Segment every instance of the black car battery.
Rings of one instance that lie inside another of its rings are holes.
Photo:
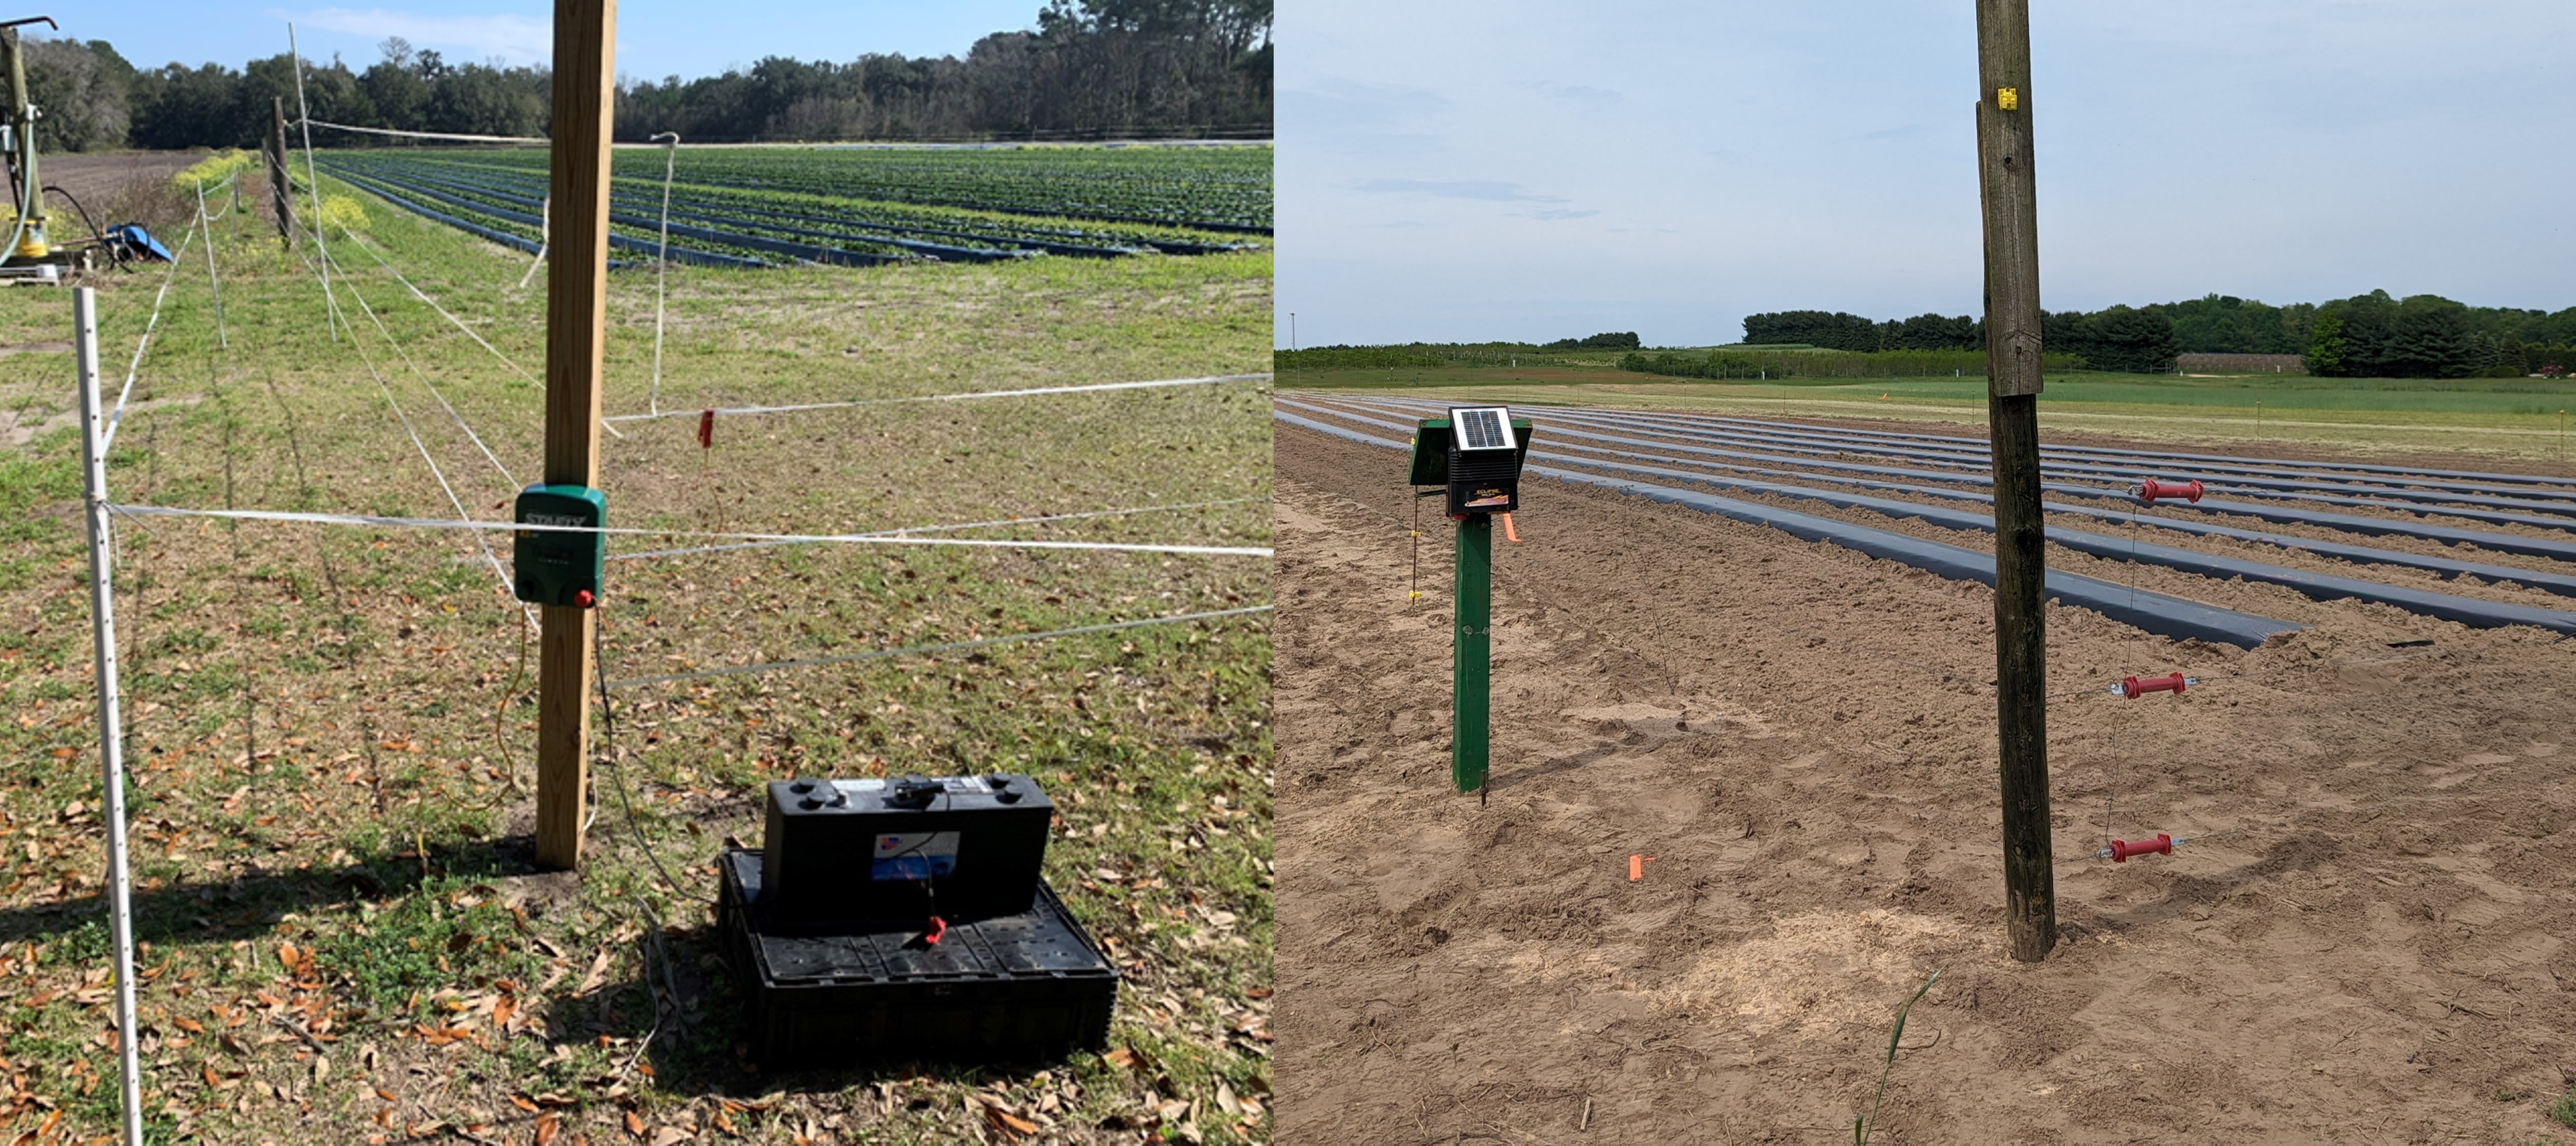
[[[1032,778],[1014,773],[975,776],[789,780],[769,784],[761,877],[772,927],[832,927],[932,917],[961,921],[1029,912],[1036,895],[1054,807]]]

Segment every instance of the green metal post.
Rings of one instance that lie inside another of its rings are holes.
[[[1490,573],[1492,529],[1490,515],[1474,514],[1458,522],[1455,585],[1453,779],[1459,792],[1473,792],[1483,787],[1488,771],[1490,671]]]

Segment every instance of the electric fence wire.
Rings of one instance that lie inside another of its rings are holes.
[[[343,225],[344,235],[396,278],[417,299],[435,311],[493,356],[527,381],[541,383],[541,379],[484,339],[462,320],[424,292],[360,235]]]
[[[523,379],[542,386],[543,380],[492,345],[466,323],[417,286],[363,236],[344,224],[340,227],[351,244],[364,251],[399,282],[419,301],[430,308]],[[614,436],[625,437],[603,418],[601,426]],[[333,266],[342,266],[334,260]]]
[[[1048,640],[1179,623],[1203,621],[1271,612],[1275,606],[1261,605],[1231,609],[1137,619],[1040,632],[1011,634],[823,657],[763,662],[714,669],[651,676],[611,682],[607,687],[618,689],[904,657],[926,656],[1004,644]]]
[[[393,393],[387,381],[377,368],[352,328],[351,343],[371,376],[376,382],[384,399],[430,469],[435,480],[450,501],[460,520],[469,517],[463,504]],[[509,576],[490,547],[482,529],[473,532],[475,542],[498,579],[505,594],[514,594]],[[221,511],[225,516],[236,516],[259,511]],[[153,514],[152,509],[137,506],[135,513]],[[327,252],[322,256],[327,263]]]
[[[308,230],[314,241],[316,249],[324,258],[321,281],[326,298],[326,308],[329,319],[336,324],[346,324],[338,307],[328,276],[328,258],[325,232],[327,221],[322,209],[322,197],[311,138],[309,112],[306,102],[303,65],[295,41],[294,25],[289,22],[290,56],[298,102],[298,114],[306,123],[301,134],[307,165],[307,178],[311,198],[314,224]],[[337,339],[337,325],[332,330],[333,339]]]
[[[382,319],[365,299],[350,276],[331,256],[325,255],[325,259],[341,272],[343,281],[354,301],[425,389],[429,391],[465,435],[497,470],[508,492],[516,493],[521,487],[506,465],[494,453],[412,358]]]
[[[619,415],[606,418],[606,422],[702,417],[707,413],[730,416],[739,416],[914,403],[953,401],[1209,385],[1272,379],[1270,372],[1109,383],[966,392],[860,400],[769,406],[716,407],[703,410],[677,410],[669,412]]]
[[[200,181],[192,181],[200,194],[222,194],[226,189],[237,185],[239,170],[209,186]],[[218,220],[230,215],[234,209],[234,204],[228,204],[222,210],[213,212],[210,218]]]
[[[1226,506],[1268,500],[1264,498],[1236,498],[1214,501],[1161,505],[1008,518],[965,523],[921,526],[873,531],[863,536],[897,536],[1082,519],[1103,518]],[[761,541],[705,546],[608,554],[606,560],[637,560],[802,544],[809,543],[801,541]]]
[[[206,256],[215,321],[219,337],[219,347],[228,352],[229,346],[217,272],[217,251],[211,230],[212,221],[207,215],[204,189],[201,181],[196,188],[198,227],[206,237]]]
[[[1273,557],[1270,547],[930,537],[883,534],[804,535],[705,531],[656,528],[555,525],[465,518],[450,520],[372,515],[236,509],[224,510],[169,506],[119,504],[115,510],[140,516],[199,517],[311,524],[448,530],[591,533],[613,535],[648,535],[793,542],[1147,553],[1182,556]]]
[[[603,638],[604,625],[594,616],[591,621],[593,667],[602,719],[601,759],[606,763],[626,821],[636,843],[675,898],[684,903],[692,898],[680,887],[645,836],[635,812],[621,759],[615,749],[615,720],[605,662]],[[672,975],[671,960],[663,942],[664,926],[647,895],[634,896],[650,927],[648,952],[659,961],[668,995],[669,1016],[685,1029],[686,1019],[680,1010],[680,995]],[[660,989],[655,991],[655,1020],[628,1063],[629,1068],[642,1057],[662,1028],[665,1008]]]
[[[110,414],[101,442],[102,455],[111,448],[139,374],[139,370],[157,327],[167,295],[181,263],[196,237],[196,228],[192,224],[178,250],[173,253],[171,264],[156,295],[150,317],[129,364],[129,371]]]
[[[468,142],[514,143],[543,145],[552,142],[547,138],[453,133],[424,132],[363,127],[316,120],[302,115],[296,124],[305,129],[308,137],[310,128],[317,127],[333,130],[398,138]]]
[[[524,292],[531,282],[536,271],[545,264],[550,247],[551,237],[551,198],[549,194],[541,203],[540,239],[531,261],[515,289]]]

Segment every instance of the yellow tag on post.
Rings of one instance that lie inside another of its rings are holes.
[[[2014,111],[2018,109],[2019,98],[2017,88],[2005,87],[1997,89],[1996,97],[1998,109],[2005,111]]]

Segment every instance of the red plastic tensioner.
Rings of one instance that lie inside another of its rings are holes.
[[[935,946],[940,942],[948,929],[948,925],[943,918],[935,916],[929,918],[929,927],[922,936],[922,940],[925,946]]]
[[[2143,678],[2135,676],[2124,677],[2117,689],[2120,695],[2133,700],[2146,693],[2169,691],[2179,695],[2184,692],[2190,680],[2178,671],[2167,676]]]
[[[2160,498],[2179,498],[2195,503],[2204,495],[2205,487],[2198,479],[2187,482],[2167,482],[2148,477],[2131,490],[2142,502],[2151,505]]]
[[[2171,855],[2174,842],[2168,833],[2158,833],[2154,841],[2113,841],[2107,851],[2114,862],[2125,863],[2126,859],[2134,855],[2158,854]]]
[[[713,427],[716,411],[711,408],[703,410],[698,429],[698,440],[703,450],[711,448]]]

